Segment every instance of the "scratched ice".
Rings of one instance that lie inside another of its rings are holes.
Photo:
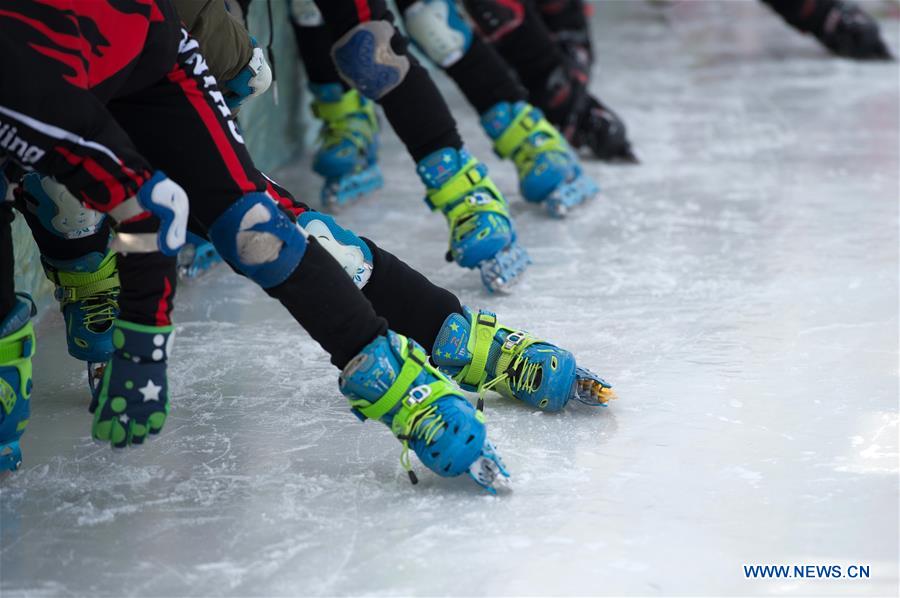
[[[508,321],[556,340],[614,383],[622,399],[605,412],[578,408],[551,417],[496,399],[487,404],[490,430],[512,473],[513,493],[494,499],[462,480],[442,480],[419,468],[421,483],[411,487],[398,463],[399,445],[380,424],[361,424],[348,411],[326,357],[277,305],[246,281],[222,269],[179,289],[175,359],[171,368],[175,407],[163,435],[142,448],[115,453],[90,441],[83,367],[65,355],[60,318],[51,312],[41,320],[32,424],[24,440],[25,468],[0,482],[0,592],[5,596],[84,595],[589,594],[612,593],[896,593],[898,553],[898,66],[835,60],[755,2],[607,3],[598,6],[595,88],[628,122],[642,166],[587,165],[605,189],[603,197],[565,222],[550,221],[517,198],[513,169],[494,158],[472,112],[442,78],[472,151],[487,160],[501,187],[513,196],[520,234],[536,261],[522,285],[510,297],[486,297],[473,274],[444,263],[445,224],[425,209],[411,163],[392,134],[384,134],[385,191],[341,215],[342,222],[378,240],[475,306],[492,306]],[[868,582],[748,581],[742,573],[743,563],[858,563],[872,566]],[[304,160],[278,174],[287,186],[314,201],[319,184]],[[898,20],[875,3],[891,46],[899,48]]]

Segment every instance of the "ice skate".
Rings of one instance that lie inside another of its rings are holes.
[[[187,278],[196,278],[223,261],[211,242],[193,233],[188,232],[185,245],[178,254],[178,273]]]
[[[71,356],[87,363],[89,381],[92,385],[97,376],[94,366],[106,363],[113,350],[112,337],[112,323],[119,313],[118,296],[120,288],[114,252],[105,254],[91,253],[73,260],[53,260],[42,256],[43,267],[48,278],[56,285],[55,296],[59,302],[65,323],[68,351]]]
[[[479,268],[484,286],[491,292],[504,291],[516,282],[530,262],[527,252],[516,243],[516,236],[509,214],[506,200],[488,176],[486,166],[475,159],[464,149],[444,148],[427,156],[417,166],[417,171],[427,188],[426,202],[432,210],[440,210],[447,218],[450,228],[450,246],[447,258],[466,268]]]
[[[313,170],[326,179],[320,195],[325,208],[336,208],[345,205],[362,196],[382,187],[383,179],[377,163],[378,141],[378,124],[373,103],[354,90],[344,91],[339,84],[312,85],[310,87],[315,98],[312,106],[313,114],[323,122],[319,138],[319,147],[313,160]]]
[[[540,103],[549,121],[555,125],[574,148],[589,150],[593,156],[601,160],[635,163],[638,161],[629,142],[625,125],[622,119],[590,93],[586,87],[587,79],[586,75],[577,69],[568,66],[556,69],[548,79],[548,87],[543,94],[543,99]]]
[[[887,45],[882,39],[877,22],[861,8],[853,3],[838,0],[834,2],[819,1],[810,19],[811,31],[822,44],[836,55],[863,60],[891,60],[893,57]]]
[[[495,494],[495,483],[509,475],[487,436],[483,414],[461,396],[457,387],[428,362],[428,356],[418,344],[390,331],[386,336],[379,336],[362,350],[344,369],[340,378],[340,390],[350,401],[353,411],[361,420],[374,419],[386,424],[403,445],[400,461],[413,484],[418,483],[409,460],[409,448],[413,450],[425,466],[441,477],[454,477],[466,473],[479,485]]]
[[[543,204],[550,215],[556,217],[564,217],[569,209],[594,197],[599,191],[597,184],[583,171],[577,159],[562,136],[545,118],[541,111],[524,102],[512,104],[503,101],[481,116],[482,127],[494,141],[494,150],[501,158],[512,159],[518,172],[522,196],[528,201]]]
[[[550,412],[560,411],[573,399],[591,406],[606,406],[615,395],[610,384],[585,368],[579,367],[571,353],[525,332],[500,325],[495,314],[484,310],[476,312],[464,307],[465,315],[453,314],[447,318],[436,339],[432,357],[437,366],[467,390],[482,394],[491,389],[505,397],[517,399],[538,409]]]
[[[30,412],[30,399],[32,388],[32,357],[35,352],[35,337],[31,319],[37,312],[29,295],[19,294],[18,301],[12,310],[0,324],[0,471],[14,471],[20,466],[22,458],[19,440],[28,423]]]

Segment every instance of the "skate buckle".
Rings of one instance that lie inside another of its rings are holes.
[[[412,388],[409,392],[406,401],[407,406],[412,407],[425,401],[425,399],[431,395],[432,390],[429,385],[425,384]]]
[[[62,303],[75,301],[77,298],[77,293],[75,289],[61,286],[57,286],[54,292],[54,296],[56,300]]]
[[[492,327],[496,325],[497,319],[494,313],[482,310],[479,313],[477,317],[477,324],[482,325],[488,326]]]
[[[507,337],[502,348],[507,351],[512,349],[523,341],[526,337],[526,333],[523,331],[518,331],[510,333]]]
[[[474,206],[485,205],[489,204],[493,201],[493,197],[486,193],[482,192],[474,192],[467,196],[466,200],[469,204]]]

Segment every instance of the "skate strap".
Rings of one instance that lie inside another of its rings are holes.
[[[354,408],[366,418],[378,420],[392,410],[396,404],[406,396],[411,385],[426,366],[428,357],[422,349],[416,346],[411,347],[405,341],[401,356],[404,360],[401,370],[390,387],[376,402],[364,405],[362,404],[354,405]]]
[[[472,326],[472,331],[469,337],[467,348],[472,356],[469,366],[465,369],[461,383],[477,387],[482,383],[485,378],[490,349],[492,345],[494,336],[499,327],[497,321],[496,314],[485,310],[481,310],[473,317]]]
[[[48,266],[45,270],[49,279],[58,286],[55,293],[57,299],[62,302],[70,302],[89,298],[99,293],[116,289],[120,286],[116,265],[115,253],[109,252],[95,272],[77,272],[58,270]]]
[[[111,291],[120,287],[120,283],[117,275],[111,278],[106,278],[85,284],[80,284],[77,286],[58,286],[54,294],[57,300],[63,303],[68,303],[91,298],[105,291]]]
[[[336,102],[328,102],[314,101],[311,105],[312,112],[318,118],[330,123],[342,120],[351,114],[365,111],[366,105],[359,94],[354,90],[350,90],[342,95],[341,99]]]
[[[0,365],[6,365],[18,360],[32,357],[35,349],[35,338],[32,324],[29,322],[16,332],[0,340]]]
[[[497,187],[487,175],[486,170],[474,157],[461,170],[438,189],[429,189],[425,198],[426,204],[434,211],[440,210],[445,216],[450,224],[452,230],[456,230],[457,222],[466,216],[482,212],[496,213],[508,218],[508,212],[505,200]],[[476,189],[484,189],[484,193],[471,193]]]
[[[470,158],[462,168],[439,188],[428,190],[425,202],[434,210],[443,210],[445,206],[458,200],[485,180],[487,176],[478,168],[479,164],[475,158]]]
[[[499,137],[494,141],[494,151],[500,158],[509,158],[519,151],[528,148],[532,149],[529,154],[562,149],[560,134],[546,119],[541,112],[533,107],[530,107],[521,111]],[[539,148],[532,148],[527,142],[529,137],[538,132],[542,133],[547,137]]]

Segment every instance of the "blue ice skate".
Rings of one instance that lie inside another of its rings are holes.
[[[59,303],[65,322],[68,351],[71,356],[87,363],[89,382],[93,384],[95,377],[94,365],[107,363],[113,350],[112,339],[112,324],[119,312],[118,299],[120,287],[115,254],[111,251],[105,254],[94,252],[73,260],[55,260],[42,256],[42,263],[47,277],[56,285],[55,296]]]
[[[14,471],[20,466],[22,458],[19,440],[28,424],[30,413],[30,398],[32,390],[32,357],[35,352],[35,337],[31,319],[37,312],[30,296],[18,293],[18,301],[11,311],[0,324],[0,471]]]
[[[505,291],[517,281],[531,261],[526,251],[516,243],[516,236],[505,199],[488,175],[486,166],[475,159],[464,149],[444,148],[425,157],[417,166],[417,171],[427,188],[426,202],[432,210],[440,210],[447,218],[450,228],[450,243],[448,258],[463,267],[480,269],[482,281],[490,292]]]
[[[560,133],[545,118],[540,110],[524,102],[514,103],[502,102],[497,104],[481,116],[481,123],[487,133],[494,141],[494,149],[498,156],[512,159],[518,172],[522,196],[528,201],[543,204],[550,215],[556,217],[564,217],[571,208],[596,196],[600,188],[582,169],[576,157]]]
[[[385,336],[379,336],[362,350],[344,369],[340,378],[340,390],[350,401],[353,411],[361,420],[374,419],[386,424],[402,444],[401,462],[414,485],[418,481],[412,470],[408,455],[410,447],[425,465],[439,476],[453,477],[466,473],[477,483],[490,492],[495,493],[494,483],[509,475],[488,438],[483,414],[462,397],[457,387],[428,362],[428,356],[418,344],[391,331]]]
[[[196,278],[223,261],[212,243],[200,236],[188,231],[185,245],[179,253],[178,258],[178,270],[181,275],[187,278]]]
[[[323,122],[319,137],[319,147],[313,160],[313,170],[326,179],[321,192],[322,204],[327,208],[336,208],[345,205],[362,196],[383,187],[383,178],[377,163],[378,141],[378,124],[373,103],[354,90],[344,92],[339,84],[311,84],[310,88],[315,98],[312,107],[313,113]]]
[[[606,406],[611,398],[615,398],[611,385],[588,370],[577,366],[574,356],[570,352],[532,336],[526,332],[499,325],[495,314],[483,310],[476,313],[466,307],[463,315],[451,314],[444,323],[435,342],[432,356],[436,365],[465,389],[479,392],[483,398],[484,392],[492,389],[504,397],[517,399],[533,407],[550,412],[560,411],[573,399],[591,406]]]

